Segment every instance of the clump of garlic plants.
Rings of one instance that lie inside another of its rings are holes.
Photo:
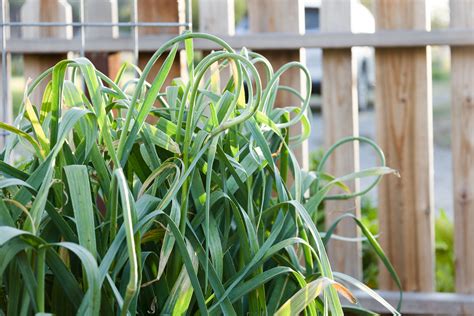
[[[310,173],[301,170],[291,149],[309,136],[308,106],[311,83],[307,69],[294,61],[275,71],[263,56],[244,50],[238,54],[221,39],[207,34],[186,33],[169,41],[155,53],[136,80],[125,80],[125,65],[115,80],[105,77],[85,58],[61,61],[30,84],[14,125],[0,124],[10,134],[0,157],[0,314],[19,315],[38,313],[93,315],[142,315],[153,314],[192,315],[296,315],[303,311],[308,315],[338,314],[361,309],[347,286],[351,284],[366,291],[392,312],[397,312],[379,296],[352,278],[332,271],[325,249],[331,230],[322,239],[314,223],[319,204],[328,198],[351,198],[364,192],[349,192],[342,196],[327,196],[334,185],[345,188],[343,181],[369,176],[379,178],[394,171],[383,165],[335,179],[321,171]],[[187,57],[189,80],[175,79],[170,86],[163,87],[180,46],[184,42]],[[298,68],[307,79],[307,94],[301,96],[297,91],[279,85],[279,77],[292,68]],[[193,42],[195,38],[212,41],[223,48],[210,54],[194,65]],[[282,108],[273,107],[279,89],[296,95],[301,103]],[[49,82],[40,105],[32,105],[27,97],[45,80]],[[364,234],[391,272],[395,273],[373,236],[361,225]],[[220,72],[225,68],[233,72],[224,88],[217,84]],[[167,55],[155,78],[148,75],[158,57]],[[298,123],[303,127],[301,135],[289,135],[289,128]],[[311,197],[307,193],[316,180],[318,189]],[[256,68],[256,63],[264,70],[265,85]],[[18,150],[22,151],[23,159],[14,159]],[[368,141],[358,137],[341,141]]]

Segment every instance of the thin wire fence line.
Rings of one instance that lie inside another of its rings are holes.
[[[136,25],[138,22],[138,2],[139,1],[135,0],[133,2],[133,13],[132,20],[135,25],[131,27],[133,31],[134,49],[133,51],[134,55],[134,61],[135,65],[138,65],[139,59],[139,46],[138,48],[139,42],[139,37],[138,28]]]
[[[9,87],[7,69],[8,71],[6,46],[7,30],[4,25],[6,21],[6,0],[1,0],[1,6],[2,4],[1,13],[1,20],[2,24],[1,28],[2,40],[2,66],[1,64],[2,70],[2,105],[3,103],[2,111],[2,115],[3,119],[7,120],[9,109],[8,91]],[[7,132],[2,130],[1,136],[3,139],[3,143],[5,143]]]
[[[78,27],[110,27],[114,26],[125,27],[178,27],[180,26],[189,27],[193,24],[189,22],[1,22],[0,27],[5,27],[3,26],[12,27],[65,27],[69,26]]]
[[[80,35],[81,45],[80,52],[80,56],[83,57],[85,56],[85,27],[84,23],[85,15],[85,9],[84,0],[81,0],[80,3]]]

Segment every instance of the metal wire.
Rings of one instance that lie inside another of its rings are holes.
[[[181,26],[188,27],[193,23],[189,22],[1,22],[0,26],[17,27],[65,27],[69,26],[78,27],[111,27],[115,26],[124,27],[177,27]]]
[[[84,18],[85,13],[84,9],[84,0],[80,0],[80,37],[81,43],[80,56],[83,57],[85,56],[85,29]]]
[[[134,24],[132,27],[133,32],[134,48],[133,54],[134,56],[134,64],[138,66],[139,58],[139,47],[138,36],[139,36],[137,24],[138,22],[138,5],[137,0],[133,0],[133,20]]]
[[[7,63],[6,40],[7,35],[5,23],[6,19],[6,0],[2,0],[1,3],[2,6],[1,11],[1,18],[2,24],[1,28],[2,36],[2,66],[2,105],[3,103],[2,111],[2,115],[3,119],[7,120],[9,109],[7,108],[11,105],[8,104],[8,72],[7,74],[8,67]],[[3,143],[5,143],[7,133],[2,130],[1,136],[3,139]]]
[[[185,0],[185,18],[186,30],[191,31],[192,31],[192,7],[191,0]]]

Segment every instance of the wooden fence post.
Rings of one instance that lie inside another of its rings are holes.
[[[185,16],[184,0],[138,0],[138,22],[184,22]],[[183,29],[182,27],[142,27],[138,29],[140,37],[151,35],[166,34],[179,35]],[[184,57],[178,55],[165,82],[164,87],[170,84],[173,78],[180,77],[182,65],[181,61]],[[153,53],[144,52],[140,52],[138,66],[143,69]],[[151,70],[149,80],[155,77],[166,57],[165,53],[157,62]]]
[[[349,136],[358,136],[358,108],[356,82],[357,67],[350,48],[344,49],[323,49],[323,67],[322,96],[325,148],[327,149],[341,138]],[[346,273],[358,279],[362,279],[362,250],[360,242],[348,242],[331,239],[328,251],[335,270]],[[330,0],[323,0],[321,10],[321,31],[326,32],[351,32],[351,7],[355,1],[349,0],[336,1]],[[334,175],[339,176],[351,173],[359,169],[359,146],[358,142],[351,142],[336,150],[328,161],[327,171]],[[345,201],[329,201],[325,204],[326,212],[326,227],[332,224],[338,217],[348,212],[360,217],[360,199],[357,198]],[[337,226],[336,233],[343,236],[356,237],[360,235],[354,221],[344,220]],[[352,181],[346,185],[354,192],[359,190],[359,181]]]
[[[5,57],[6,57],[6,64],[3,64],[0,56],[0,101],[2,105],[0,108],[0,122],[12,123],[12,106],[11,97],[10,78],[10,74],[11,56],[8,52]],[[7,134],[5,130],[0,130],[0,152],[2,151],[5,139]],[[6,8],[1,8],[2,12],[2,16],[5,15],[5,21],[1,22],[9,22],[9,17],[8,2],[6,2]],[[0,28],[0,43],[4,42],[3,41],[3,28]],[[6,67],[6,77],[3,77],[3,67]],[[6,37],[9,38],[9,30],[7,27],[6,32]],[[5,84],[6,91],[3,90]],[[4,98],[4,94],[6,94],[6,98]],[[5,12],[2,11],[5,10]],[[6,103],[3,102],[6,101]]]
[[[279,32],[300,34],[304,34],[304,4],[302,0],[281,0],[277,1],[271,0],[248,0],[249,24],[250,32],[254,33],[263,32]],[[270,62],[275,70],[279,69],[283,65],[291,61],[300,61],[304,62],[304,48],[290,50],[266,51],[261,52]],[[294,88],[301,91],[305,89],[303,73],[296,69],[291,69],[284,74],[280,79],[280,84]],[[308,143],[304,142],[295,152],[295,154],[301,167],[306,170],[308,169]],[[299,104],[299,100],[288,93],[280,92],[275,102],[276,106],[286,106]],[[301,128],[296,125],[292,132],[296,132]]]
[[[474,248],[472,243],[474,239],[474,139],[474,46],[452,46],[451,51],[452,119],[452,137],[454,200],[455,241],[456,265],[456,290],[463,293],[474,294]],[[474,0],[455,1],[450,0],[451,28],[474,29]]]
[[[99,22],[118,23],[118,9],[117,0],[85,0],[85,23],[90,22]],[[115,78],[120,66],[120,53],[86,52],[86,57],[91,60],[95,67],[113,79]],[[85,32],[86,46],[88,39],[104,39],[119,38],[119,29],[116,25],[111,27],[86,27]]]
[[[21,22],[72,22],[72,8],[66,0],[27,0],[21,8]],[[25,78],[30,78],[34,79],[43,72],[61,60],[67,58],[67,54],[24,54],[24,74]],[[22,27],[22,37],[26,39],[51,38],[72,38],[73,34],[72,26],[57,26],[53,27]],[[37,89],[33,95],[31,95],[31,100],[34,105],[40,106],[42,97],[42,93],[47,84],[47,80],[44,80]]]
[[[413,48],[376,48],[376,112],[378,140],[386,156],[388,166],[399,170],[401,178],[390,176],[383,179],[379,187],[380,243],[400,276],[404,291],[434,291],[434,233],[433,210],[433,151],[432,128],[431,75],[431,56],[429,47]],[[376,0],[375,4],[376,30],[403,29],[428,30],[430,22],[425,0],[410,1],[402,0]],[[385,268],[381,265],[380,288],[395,290],[396,287]]]

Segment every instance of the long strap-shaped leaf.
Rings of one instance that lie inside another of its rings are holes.
[[[339,290],[337,291],[342,294],[352,301],[355,301],[355,299],[352,295],[346,288],[332,280],[328,278],[322,277],[310,283],[299,291],[280,307],[280,308],[275,314],[275,316],[288,316],[297,315],[301,312],[323,292],[325,288],[332,286]],[[342,311],[341,313],[338,315],[342,315]]]
[[[72,165],[64,167],[64,170],[66,175],[69,188],[71,202],[72,202],[80,246],[81,245],[90,251],[95,257],[97,253],[95,232],[94,213],[91,196],[89,178],[87,167],[83,165]]]
[[[129,265],[130,265],[130,276],[122,308],[121,315],[127,315],[130,304],[138,289],[138,285],[139,277],[138,273],[139,269],[138,264],[138,255],[136,247],[136,243],[134,235],[133,220],[136,215],[132,213],[135,212],[130,195],[126,179],[121,168],[115,169],[114,176],[116,177],[121,199],[123,212],[124,224],[126,235]]]
[[[179,45],[174,45],[174,46],[169,55],[168,55],[152,85],[140,109],[132,127],[132,130],[128,134],[128,125],[124,125],[124,130],[121,136],[118,147],[118,156],[122,165],[124,165],[131,150],[133,144],[148,114],[156,100],[158,94],[170,71]],[[134,111],[129,111],[126,122],[129,122],[129,115]]]
[[[0,128],[15,134],[23,138],[30,143],[37,154],[38,157],[40,157],[44,158],[45,154],[45,152],[43,151],[38,143],[32,136],[27,133],[12,126],[3,122],[0,122]]]
[[[340,216],[334,221],[327,231],[323,241],[326,245],[330,239],[340,221],[344,219],[351,218],[359,227],[369,243],[371,247],[375,252],[382,262],[399,288],[399,295],[400,295],[398,304],[397,309],[400,311],[403,297],[403,290],[400,279],[393,266],[390,262],[382,248],[373,235],[369,230],[361,221],[361,220],[352,214],[348,213]]]

